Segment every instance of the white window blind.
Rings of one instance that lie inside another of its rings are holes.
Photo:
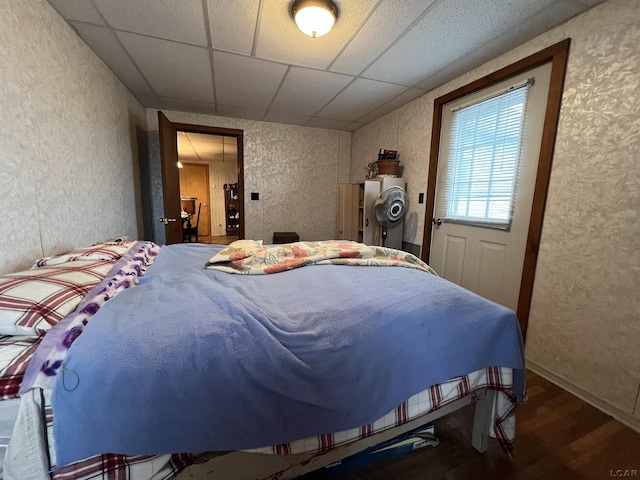
[[[526,83],[511,87],[507,90],[452,110],[452,123],[446,189],[446,211],[441,215],[444,221],[475,224],[481,226],[505,229],[510,229],[515,202],[521,153],[523,129],[526,110],[527,94],[534,79],[529,79]]]

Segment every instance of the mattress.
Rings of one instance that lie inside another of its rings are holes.
[[[55,462],[55,441],[53,437],[53,417],[50,404],[50,396],[47,391],[36,388],[28,391],[23,394],[5,465],[5,479],[10,480],[86,480],[98,478],[116,478],[124,480],[165,480],[171,478],[187,464],[179,459],[191,457],[173,456],[169,455],[153,456],[102,455],[90,458],[61,469],[50,476],[50,464]],[[43,426],[43,419],[47,423]]]
[[[7,463],[7,480],[87,480],[104,476],[126,480],[167,480],[192,463],[200,459],[189,454],[148,456],[99,455],[74,463],[55,472],[49,477],[49,464],[55,464],[55,439],[53,433],[54,420],[50,400],[50,393],[40,389],[32,389],[24,394],[10,450],[11,457]],[[312,437],[289,443],[246,451],[248,453],[291,456],[291,461],[295,463],[297,454],[321,452],[387,431],[417,419],[484,388],[498,390],[492,424],[494,434],[504,446],[511,446],[515,435],[515,396],[509,395],[512,385],[512,370],[507,368],[491,367],[433,386],[413,396],[374,422],[359,428]],[[33,433],[46,431],[46,437]],[[46,425],[42,423],[44,417]]]
[[[12,434],[17,417],[20,403],[20,399],[16,398],[0,401],[0,478],[3,478],[3,470],[5,454]]]
[[[32,354],[40,343],[41,337],[21,336],[0,336],[0,464],[0,478],[2,478],[4,459],[18,413],[20,401],[17,395],[27,364]]]

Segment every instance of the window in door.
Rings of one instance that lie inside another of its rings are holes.
[[[485,98],[453,108],[452,117],[446,189],[442,215],[444,221],[479,225],[491,228],[510,229],[512,220],[520,167],[522,139],[526,113],[529,87],[533,84],[533,78],[529,78],[524,83],[516,85]]]

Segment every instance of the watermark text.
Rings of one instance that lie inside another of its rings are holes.
[[[611,469],[610,472],[610,477],[619,478],[624,478],[639,477],[639,471],[636,469]]]

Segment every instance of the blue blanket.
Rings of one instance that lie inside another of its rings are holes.
[[[249,449],[361,426],[377,419],[412,395],[436,383],[490,366],[508,366],[521,373],[524,366],[522,337],[514,313],[434,275],[409,268],[326,265],[305,267],[272,275],[256,276],[233,275],[203,268],[204,263],[221,248],[217,245],[166,245],[138,285],[119,294],[100,309],[71,348],[53,392],[54,426],[58,467],[98,453],[148,454]],[[523,395],[523,375],[516,375],[515,394]]]

